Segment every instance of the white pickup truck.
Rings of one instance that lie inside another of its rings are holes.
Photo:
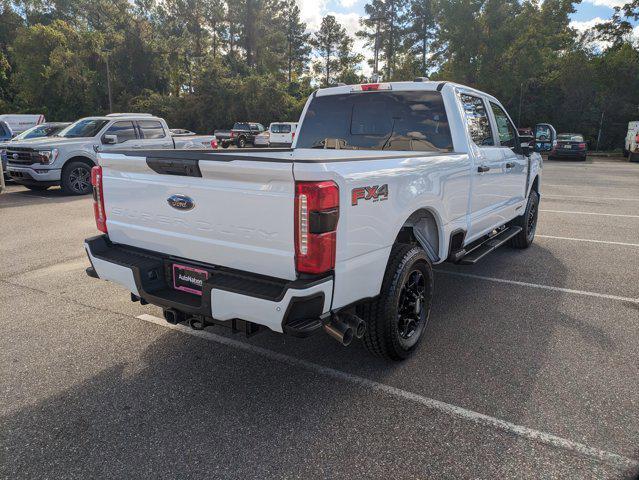
[[[175,136],[171,133],[164,119],[147,114],[123,113],[116,113],[100,117],[88,117],[78,120],[55,135],[50,137],[10,142],[6,146],[7,170],[10,177],[14,182],[21,184],[32,190],[41,191],[47,189],[51,186],[60,185],[66,194],[79,195],[91,193],[90,174],[91,168],[95,165],[98,150],[111,149],[210,149],[217,148],[217,142],[214,136],[199,135],[187,136],[183,135]]]
[[[86,274],[121,284],[130,290],[132,300],[161,306],[169,323],[186,322],[195,328],[222,323],[252,333],[260,326],[302,338],[322,329],[345,344],[362,337],[371,353],[394,360],[407,358],[425,335],[433,292],[433,265],[447,261],[471,265],[502,244],[525,249],[535,238],[542,159],[520,140],[515,126],[497,99],[474,89],[447,82],[418,81],[342,86],[318,90],[308,99],[292,149],[203,152],[187,151],[130,151],[101,153],[93,173],[95,222],[103,234],[84,241],[91,264]]]

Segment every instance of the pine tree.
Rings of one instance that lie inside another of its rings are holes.
[[[339,24],[334,15],[327,15],[322,20],[320,29],[314,35],[311,41],[312,46],[314,47],[322,60],[315,67],[316,71],[321,72],[323,77],[323,84],[327,86],[331,84],[339,68],[338,51],[347,36],[346,30]]]
[[[410,12],[411,22],[406,30],[405,45],[407,51],[420,57],[420,73],[425,76],[428,74],[430,45],[436,33],[434,14],[433,0],[411,0],[410,7]]]
[[[309,44],[310,34],[306,32],[306,24],[300,21],[300,10],[295,1],[296,0],[288,0],[285,5],[284,10],[284,16],[286,43],[287,69],[287,74],[288,82],[291,83],[293,72],[300,76],[305,69],[308,62],[311,49]]]
[[[401,54],[408,20],[407,9],[407,0],[375,0],[365,5],[366,18],[362,19],[361,23],[365,28],[357,33],[357,36],[366,40],[366,45],[379,51],[379,57],[384,63],[384,74],[387,79],[392,79],[394,73],[398,55]]]

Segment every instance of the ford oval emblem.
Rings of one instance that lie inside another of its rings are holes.
[[[185,195],[179,194],[174,194],[167,199],[167,203],[172,207],[179,210],[183,210],[187,211],[193,209],[195,205],[194,201],[189,197]]]

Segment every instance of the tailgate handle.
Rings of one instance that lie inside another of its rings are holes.
[[[199,160],[195,159],[179,159],[163,158],[149,157],[145,160],[148,166],[157,173],[167,175],[198,177],[202,177],[202,176],[199,166]]]

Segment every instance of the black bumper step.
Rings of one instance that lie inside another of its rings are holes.
[[[288,321],[283,327],[285,333],[293,336],[302,338],[310,336],[319,331],[322,327],[322,321],[318,318],[302,318]]]
[[[471,265],[476,263],[487,255],[507,242],[522,231],[522,228],[517,226],[511,226],[505,228],[495,235],[488,238],[482,242],[472,247],[470,250],[457,253],[457,263],[465,265]],[[459,254],[463,252],[463,256]]]

